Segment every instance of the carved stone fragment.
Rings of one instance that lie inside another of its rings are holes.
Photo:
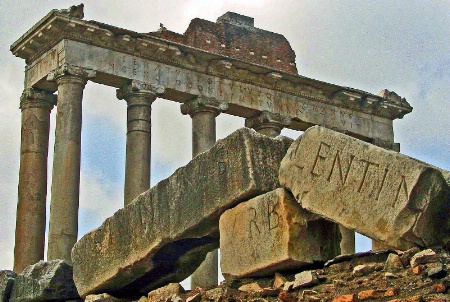
[[[180,282],[194,271],[204,258],[206,253],[218,247],[219,216],[226,210],[241,202],[279,187],[277,173],[281,160],[292,140],[283,137],[272,139],[248,129],[243,128],[216,143],[209,151],[199,154],[187,165],[178,169],[174,174],[138,197],[126,207],[118,211],[98,228],[87,234],[77,242],[72,252],[72,259],[74,263],[74,280],[81,296],[98,293],[107,293],[117,297],[127,297],[138,298],[151,290],[173,282]]]
[[[21,274],[16,277],[9,302],[21,302],[44,301],[65,301],[79,298],[75,285],[72,278],[72,267],[63,261],[61,260],[56,260],[48,262],[41,261],[33,265],[27,267]]]
[[[323,127],[316,126],[310,128],[292,144],[282,163],[280,171],[280,183],[291,191],[298,201],[304,208],[390,246],[401,249],[406,249],[413,246],[427,246],[449,242],[450,212],[449,188],[441,172],[431,166],[402,154],[384,149]]]
[[[340,254],[339,243],[340,239],[338,226],[302,209],[291,194],[284,188],[280,188],[262,195],[258,196],[227,211],[222,215],[219,223],[220,229],[221,266],[223,275],[235,277],[270,276],[275,272],[300,268],[315,262],[324,262]]]
[[[9,301],[9,299],[14,282],[17,275],[15,272],[7,270],[4,270],[0,271],[0,302],[5,302]]]

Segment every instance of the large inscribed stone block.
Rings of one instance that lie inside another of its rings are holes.
[[[80,295],[84,297],[89,294],[107,293],[117,297],[126,297],[138,298],[152,290],[172,282],[180,282],[194,271],[204,258],[206,253],[218,247],[219,217],[226,210],[241,202],[279,187],[278,174],[279,166],[292,140],[285,138],[272,139],[248,129],[242,128],[224,139],[219,141],[208,151],[200,154],[185,166],[178,169],[175,173],[135,199],[132,203],[117,212],[99,227],[87,234],[77,242],[72,251],[72,258],[74,265],[74,279]]]
[[[301,208],[292,195],[286,189],[280,188],[242,203],[227,211],[220,217],[220,231],[221,267],[224,276],[240,277],[271,276],[276,272],[297,269],[316,262],[324,262],[340,254],[339,242],[340,242],[339,226]]]
[[[450,232],[450,202],[448,198],[449,188],[441,172],[431,166],[402,154],[384,149],[323,127],[316,126],[310,128],[292,144],[280,167],[280,183],[291,191],[303,208],[336,222],[387,245],[401,249],[406,249],[413,246],[427,246],[443,243],[449,240]]]

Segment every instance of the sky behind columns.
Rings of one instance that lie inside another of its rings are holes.
[[[401,143],[402,152],[450,171],[450,38],[450,0],[420,1],[368,1],[343,0],[339,1],[316,1],[190,0],[85,0],[85,20],[94,20],[143,33],[158,30],[160,22],[170,30],[182,33],[186,30],[191,19],[198,17],[213,21],[226,12],[231,11],[255,18],[255,27],[282,34],[289,40],[297,56],[296,62],[300,75],[377,94],[383,89],[393,90],[408,101],[414,108],[413,112],[394,122],[395,141]],[[71,1],[29,0],[18,1],[4,0],[0,2],[0,83],[2,90],[0,113],[0,243],[0,269],[12,269],[20,142],[20,118],[19,101],[23,88],[25,62],[9,53],[9,46],[52,9],[62,9],[80,3]],[[96,226],[122,206],[123,200],[126,119],[126,103],[117,99],[113,88],[88,82],[84,94],[79,237]],[[172,174],[176,168],[187,163],[191,157],[191,117],[181,115],[178,104],[158,98],[152,106],[152,185]],[[243,119],[221,114],[217,119],[218,138],[222,138],[244,125]],[[50,190],[56,109],[52,111],[50,138],[48,203],[50,200]],[[359,241],[359,250],[368,249],[367,241]],[[299,133],[284,130],[283,134],[296,137]]]

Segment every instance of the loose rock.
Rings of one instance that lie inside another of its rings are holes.
[[[387,278],[395,279],[401,277],[398,275],[394,274],[390,272],[386,272],[385,275],[386,279]]]
[[[127,300],[119,299],[104,293],[105,294],[95,295],[89,295],[85,298],[84,302],[124,302],[129,300]]]
[[[301,287],[306,287],[315,285],[319,283],[319,280],[316,272],[314,271],[305,271],[295,275],[295,281],[294,279],[293,289],[297,289]]]
[[[396,272],[403,270],[404,268],[403,264],[400,258],[397,254],[391,253],[388,257],[385,263],[384,268],[385,271],[393,273]]]
[[[338,296],[333,299],[333,302],[354,302],[355,300],[355,295],[353,294],[345,294],[347,295],[342,295]]]
[[[446,275],[446,271],[443,264],[441,263],[434,263],[428,265],[427,272],[428,277],[437,279],[444,278]]]
[[[285,283],[283,289],[283,291],[288,292],[292,290],[294,285],[294,282],[292,281],[288,281],[286,282]]]
[[[238,288],[239,291],[248,292],[254,292],[261,291],[262,289],[262,287],[257,283],[252,283],[248,284],[245,284]]]
[[[376,266],[375,264],[371,264],[369,265],[359,265],[355,266],[352,273],[353,273],[353,275],[358,277],[366,275],[371,273],[375,271],[376,270]]]
[[[416,266],[412,268],[413,273],[416,275],[418,275],[422,273],[422,268],[419,264],[419,266]]]
[[[158,302],[162,300],[164,301],[172,298],[177,297],[182,293],[184,292],[184,289],[180,284],[176,283],[171,283],[167,285],[158,289],[152,291],[148,294],[148,298],[149,302]]]
[[[375,299],[384,297],[385,291],[383,290],[365,290],[367,291],[363,291],[359,292],[357,296],[359,300],[364,300]]]
[[[410,263],[411,267],[414,267],[420,264],[423,264],[435,262],[439,260],[439,259],[436,253],[432,250],[431,249],[427,249],[417,253],[411,258]]]
[[[193,296],[187,298],[186,301],[187,302],[200,302],[201,300],[201,295],[202,294],[198,293]]]
[[[222,288],[218,287],[219,288],[216,288],[206,291],[204,296],[208,299],[212,301],[220,301],[224,292]]]
[[[420,252],[420,249],[418,247],[414,247],[412,248],[407,250],[401,253],[400,258],[404,267],[406,267],[411,264],[410,263],[412,256],[413,256],[419,252]]]
[[[274,281],[273,283],[273,287],[278,288],[282,288],[287,281],[287,280],[284,276],[279,273],[275,273]]]

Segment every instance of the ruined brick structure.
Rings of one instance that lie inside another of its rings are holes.
[[[151,35],[177,43],[186,45],[231,58],[267,67],[271,69],[297,74],[297,69],[295,63],[295,54],[286,38],[282,35],[254,27],[254,19],[246,16],[231,12],[222,15],[216,22],[196,18],[192,20],[187,30],[183,35],[173,32],[162,27],[156,32],[149,33]]]

